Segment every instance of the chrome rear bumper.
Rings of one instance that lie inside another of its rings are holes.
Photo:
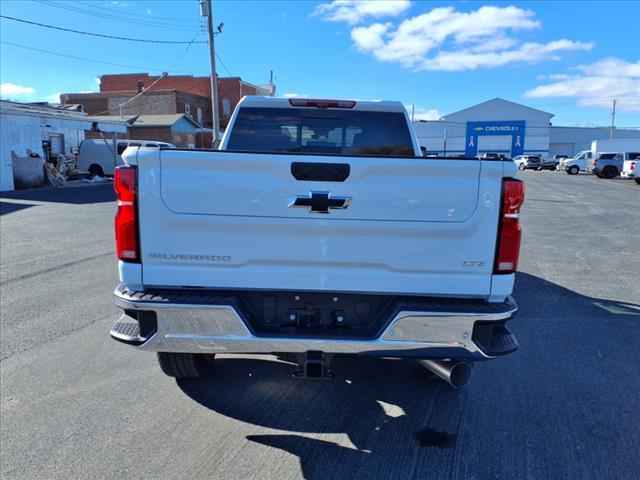
[[[116,305],[130,312],[155,312],[157,327],[152,335],[137,342],[127,341],[116,323],[111,333],[113,338],[136,346],[140,349],[155,351],[191,353],[249,353],[304,352],[315,350],[331,353],[363,354],[393,357],[442,358],[461,360],[480,360],[492,358],[474,340],[474,327],[480,324],[502,323],[512,317],[517,310],[517,306],[510,296],[500,308],[489,311],[471,311],[467,308],[427,311],[404,310],[397,313],[379,337],[375,339],[309,338],[289,338],[255,336],[233,306],[221,304],[206,304],[188,301],[188,296],[178,304],[163,298],[128,292],[125,287],[119,286],[113,294]],[[124,314],[121,320],[131,317]]]

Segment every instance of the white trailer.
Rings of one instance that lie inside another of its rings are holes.
[[[591,150],[594,159],[601,153],[617,153],[636,152],[640,152],[640,139],[606,139],[604,140],[596,140],[592,141]]]

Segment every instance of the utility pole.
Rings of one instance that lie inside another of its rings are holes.
[[[610,134],[610,139],[614,139],[615,121],[615,113],[617,100],[615,98],[613,101],[613,107],[611,115],[612,115],[612,120]]]
[[[415,106],[416,105],[412,104],[412,110],[411,117],[411,121],[414,122],[414,118]]]
[[[207,17],[207,25],[210,51],[211,89],[212,111],[213,134],[212,139],[214,149],[219,138],[219,123],[218,100],[217,84],[216,63],[213,24],[213,15],[212,0],[200,0],[201,16]]]
[[[443,156],[446,157],[447,149],[447,130],[445,127],[444,132],[444,137],[443,148],[444,146]]]
[[[274,97],[275,95],[274,81],[273,70],[271,70],[270,73],[270,77],[269,86],[270,96]]]

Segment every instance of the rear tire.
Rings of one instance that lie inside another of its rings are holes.
[[[640,178],[636,178],[634,179],[636,183],[636,184],[640,185]]]
[[[573,166],[571,166],[567,171],[568,174],[573,175],[577,175],[579,172],[579,167],[575,165]]]
[[[519,164],[518,168],[520,171],[524,171],[526,167],[525,166],[522,162],[521,164]]]
[[[157,356],[160,367],[165,375],[176,378],[196,378],[208,375],[211,370],[211,365],[214,358],[214,354],[198,354],[184,353],[158,352]]]
[[[92,177],[96,176],[103,177],[105,176],[103,168],[100,165],[96,164],[91,164],[89,167],[88,171]]]
[[[612,179],[618,176],[618,172],[616,168],[614,167],[607,167],[602,171],[602,176],[606,179]]]

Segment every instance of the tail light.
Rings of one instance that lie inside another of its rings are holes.
[[[140,262],[138,234],[137,207],[137,171],[136,167],[126,166],[120,166],[115,169],[114,182],[114,187],[117,198],[117,213],[115,219],[115,231],[117,255],[118,259],[127,262]]]
[[[594,159],[593,164],[594,168],[597,167],[598,161],[598,159]]]
[[[519,219],[520,209],[524,201],[524,183],[519,180],[510,178],[503,180],[502,193],[502,201],[498,231],[498,240],[496,258],[494,268],[494,273],[499,274],[514,273],[517,269],[521,238],[521,229],[519,223]]]
[[[635,170],[635,162],[630,162],[630,170],[633,171]]]

